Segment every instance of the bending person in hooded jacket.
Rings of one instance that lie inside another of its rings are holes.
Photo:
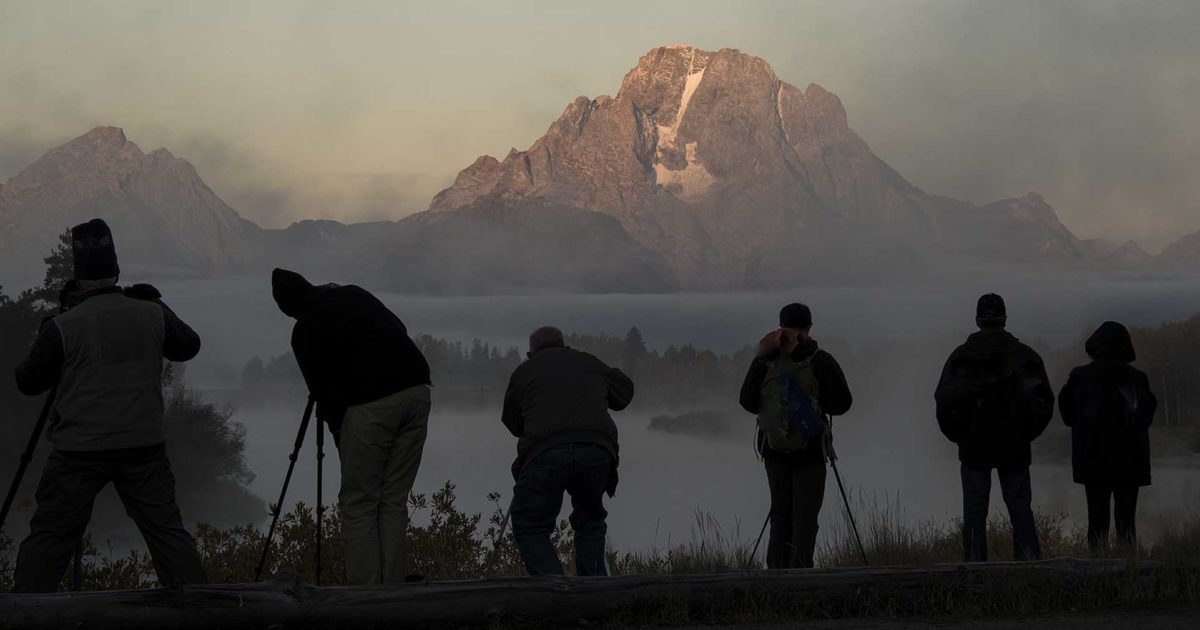
[[[980,329],[949,356],[935,392],[937,421],[944,435],[958,446],[963,493],[963,541],[965,562],[988,560],[986,529],[993,468],[997,471],[1003,497],[1012,523],[1014,556],[1018,560],[1039,560],[1041,552],[1034,521],[1030,472],[1031,442],[1042,434],[1053,415],[1054,397],[1042,359],[1036,352],[1005,330],[1007,318],[1004,301],[998,294],[986,294],[977,303],[976,322]]]
[[[505,394],[502,422],[518,440],[517,457],[511,468],[516,483],[510,512],[514,537],[529,575],[563,575],[563,567],[550,540],[565,492],[571,496],[576,568],[578,576],[607,576],[605,559],[606,517],[602,494],[614,495],[617,484],[618,430],[608,410],[623,411],[633,399],[635,385],[628,376],[592,355],[566,347],[561,330],[545,326],[531,333],[528,359],[514,370]]]
[[[408,567],[405,543],[408,520],[407,501],[421,462],[431,404],[429,366],[401,320],[369,292],[355,285],[313,285],[298,273],[275,268],[272,277],[272,295],[283,313],[296,319],[290,343],[311,395],[317,402],[317,417],[330,427],[340,454],[342,479],[339,497],[348,584],[356,585],[404,582]]]
[[[1136,506],[1140,487],[1151,485],[1149,430],[1158,402],[1151,390],[1146,374],[1130,365],[1136,358],[1129,331],[1122,325],[1111,321],[1102,324],[1086,342],[1085,349],[1093,362],[1074,369],[1059,394],[1058,403],[1063,422],[1072,429],[1073,471],[1074,481],[1085,486],[1088,511],[1088,545],[1093,551],[1107,548],[1109,537],[1110,506],[1116,507],[1114,513],[1118,540],[1122,545],[1133,546],[1136,542]]]

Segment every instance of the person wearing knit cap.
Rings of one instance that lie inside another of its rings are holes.
[[[1128,550],[1136,546],[1136,511],[1139,489],[1151,483],[1149,431],[1158,403],[1145,373],[1131,365],[1136,358],[1131,336],[1127,328],[1118,322],[1106,321],[1086,341],[1085,350],[1092,362],[1073,369],[1058,396],[1059,411],[1065,424],[1071,428],[1073,477],[1075,482],[1084,485],[1088,512],[1087,537],[1090,550],[1103,552],[1109,544],[1110,513],[1115,521],[1118,542]]]
[[[358,585],[405,582],[407,576],[406,536],[408,523],[407,501],[421,462],[431,404],[429,365],[399,318],[372,294],[356,285],[313,285],[299,273],[277,268],[272,273],[272,294],[282,313],[296,320],[291,338],[293,352],[312,397],[316,400],[318,421],[329,426],[339,452],[342,476],[339,500],[348,584]]]
[[[200,349],[200,338],[163,303],[157,289],[149,285],[135,285],[124,290],[117,286],[120,270],[111,231],[102,219],[94,219],[71,229],[74,277],[60,294],[62,313],[44,322],[28,355],[15,371],[16,383],[22,394],[35,395],[54,389],[53,411],[55,419],[47,434],[53,447],[36,492],[37,507],[30,524],[30,532],[18,551],[13,590],[17,592],[52,592],[57,590],[73,550],[77,548],[87,526],[95,496],[110,482],[147,543],[160,584],[166,587],[207,582],[194,540],[184,527],[175,498],[175,483],[164,448],[162,376],[165,361],[183,362],[192,359]]]
[[[827,473],[825,452],[820,442],[812,442],[800,447],[773,446],[760,429],[756,445],[765,465],[770,493],[770,535],[767,548],[767,566],[772,569],[811,568],[814,564],[814,555]],[[757,355],[751,363],[740,391],[739,403],[747,412],[760,416],[770,406],[765,391],[772,376],[784,363],[809,369],[816,382],[814,397],[822,413],[829,416],[844,415],[854,402],[844,374],[835,357],[818,346],[817,341],[810,336],[813,320],[811,309],[804,304],[792,303],[783,307],[779,314],[779,328],[760,340]]]
[[[990,292],[977,300],[976,322],[980,330],[972,335],[949,356],[934,394],[937,420],[944,435],[958,446],[963,494],[963,544],[965,562],[986,561],[988,557],[986,531],[993,468],[997,471],[1003,496],[1012,524],[1014,556],[1018,561],[1040,559],[1041,551],[1034,522],[1030,471],[1032,442],[1044,431],[1053,415],[1054,398],[1042,359],[1036,352],[1006,331],[1007,309],[1002,296]]]

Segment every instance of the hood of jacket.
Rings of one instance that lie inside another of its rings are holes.
[[[1136,357],[1130,333],[1124,325],[1113,321],[1106,321],[1090,336],[1085,345],[1085,349],[1088,355],[1094,359],[1108,359],[1128,363],[1134,362]]]
[[[298,319],[302,315],[311,307],[318,297],[329,289],[330,285],[314,286],[300,274],[292,271],[277,268],[272,271],[272,295],[280,310],[287,316]]]

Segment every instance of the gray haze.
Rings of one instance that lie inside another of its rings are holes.
[[[877,153],[910,180],[931,192],[982,202],[1038,190],[1055,206],[1068,226],[1082,237],[1134,238],[1152,250],[1200,226],[1200,195],[1192,180],[1200,165],[1200,128],[1193,123],[1200,97],[1200,4],[1190,1],[1118,2],[1109,0],[978,2],[941,1],[775,2],[442,3],[364,2],[347,6],[323,3],[42,2],[2,0],[0,15],[0,181],[11,176],[46,150],[99,124],[121,125],[147,149],[163,146],[192,161],[218,194],[249,218],[274,227],[301,218],[375,219],[399,217],[418,210],[476,156],[529,146],[577,95],[611,94],[642,52],[675,41],[712,49],[735,47],[768,60],[782,78],[799,86],[815,81],[842,97],[853,125]]]
[[[1111,318],[1146,327],[1191,316],[1200,300],[1200,283],[1100,283],[1043,276],[1034,281],[1018,278],[981,280],[978,286],[816,289],[784,294],[719,294],[656,296],[585,295],[434,298],[381,294],[381,298],[407,323],[411,333],[523,347],[523,339],[536,325],[557,324],[569,332],[622,334],[636,324],[651,347],[689,343],[727,353],[754,341],[774,326],[779,304],[802,299],[814,307],[814,335],[840,356],[856,399],[855,408],[836,424],[842,471],[857,500],[896,506],[905,520],[947,523],[958,515],[961,503],[955,448],[937,432],[931,395],[946,355],[973,329],[974,299],[982,290],[998,290],[1008,297],[1011,332],[1036,345],[1068,347],[1102,320]],[[621,433],[622,487],[610,503],[610,540],[622,550],[662,547],[689,539],[697,510],[711,513],[729,535],[740,526],[741,538],[754,538],[769,502],[764,472],[751,449],[753,419],[736,408],[737,391],[729,391],[727,411],[745,427],[727,439],[708,439],[646,431],[651,415],[694,410],[637,407],[616,416]],[[292,321],[277,313],[265,277],[235,281],[161,282],[167,301],[204,336],[204,351],[187,369],[187,379],[217,401],[226,395],[228,374],[239,373],[247,358],[286,353]],[[509,468],[516,444],[499,422],[499,409],[464,410],[435,402],[427,446],[415,490],[429,493],[449,479],[457,484],[460,506],[472,512],[491,512],[484,495],[493,490],[511,496]],[[261,497],[273,497],[282,479],[304,400],[298,398],[241,406],[235,417],[247,426],[247,458],[257,477],[251,488]],[[1200,455],[1155,459],[1155,484],[1144,492],[1139,513],[1147,541],[1159,524],[1193,505],[1200,488]],[[1069,459],[1036,458],[1034,504],[1046,514],[1064,514],[1071,524],[1081,524],[1085,513],[1082,488],[1071,482]],[[310,441],[300,460],[291,499],[313,502],[314,471]],[[867,346],[917,339],[929,341],[878,356],[863,354]],[[861,371],[870,361],[888,365],[892,377],[878,383]],[[837,519],[835,487],[830,476],[824,519],[832,526]],[[336,453],[326,477],[326,497],[337,496]],[[993,512],[1003,514],[996,491]]]

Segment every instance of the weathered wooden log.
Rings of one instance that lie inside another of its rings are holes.
[[[283,574],[259,584],[192,586],[174,590],[135,590],[37,595],[0,594],[0,626],[18,628],[76,627],[81,628],[163,628],[378,627],[482,626],[494,621],[546,624],[661,618],[665,613],[703,620],[740,609],[776,611],[794,618],[903,613],[959,598],[1002,596],[1004,587],[1035,594],[1047,590],[1066,593],[1101,579],[1140,582],[1151,588],[1164,567],[1160,563],[1117,560],[1078,560],[1061,559],[1032,563],[996,563],[910,567],[741,572],[694,575],[625,576],[606,578],[514,578],[370,587],[316,587],[302,583],[295,574]]]

